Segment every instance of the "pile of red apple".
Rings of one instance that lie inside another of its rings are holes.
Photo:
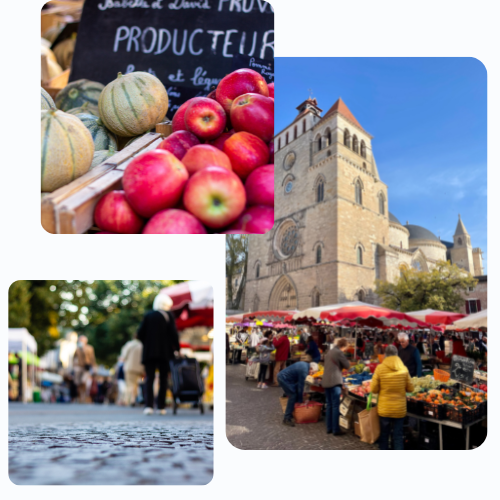
[[[208,233],[239,234],[264,233],[270,230],[274,223],[274,83],[268,85],[260,74],[250,69],[239,69],[222,79],[216,89],[206,97],[196,97],[187,101],[180,106],[173,118],[172,125],[173,133],[163,140],[156,149],[140,154],[127,166],[122,179],[123,190],[110,192],[100,199],[94,213],[96,225],[105,233],[182,234],[203,234]]]

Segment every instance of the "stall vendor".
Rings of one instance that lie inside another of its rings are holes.
[[[409,340],[408,334],[402,331],[398,336],[398,338],[400,345],[398,349],[398,354],[404,364],[407,368],[409,372],[411,377],[422,377],[422,364],[420,354],[418,350],[415,346],[410,345]]]
[[[308,375],[312,375],[318,371],[318,366],[315,362],[310,363],[304,362],[298,362],[286,368],[279,373],[277,377],[279,384],[288,398],[287,404],[284,417],[283,425],[294,426],[293,415],[293,411],[295,407],[295,403],[302,403],[303,399],[304,388],[305,380]]]
[[[312,336],[309,335],[307,345],[307,350],[305,351],[307,355],[311,356],[312,361],[316,363],[318,363],[321,359],[321,354],[319,350],[318,346],[312,337]]]
[[[279,372],[285,368],[287,359],[288,359],[290,348],[290,343],[287,335],[282,333],[278,333],[275,337],[272,342],[276,349],[275,358],[275,365],[274,369],[273,386],[276,387],[278,386],[278,376]]]
[[[382,338],[378,337],[374,346],[374,353],[376,356],[380,355],[384,355],[384,348]]]
[[[246,331],[242,330],[236,334],[236,342],[240,344],[243,347],[249,336],[249,335]],[[235,363],[241,363],[242,349],[238,349],[236,352],[236,356]]]

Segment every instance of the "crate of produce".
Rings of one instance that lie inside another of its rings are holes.
[[[446,406],[442,404],[428,402],[424,400],[423,405],[423,411],[422,415],[425,417],[431,418],[439,420],[443,420],[446,419]]]
[[[421,400],[417,399],[413,397],[407,397],[407,410],[408,412],[416,415],[421,416],[423,415],[424,407],[424,402]]]
[[[82,176],[49,194],[43,195],[41,206],[41,219],[43,228],[49,233],[58,234],[81,234],[87,232],[94,224],[94,209],[101,196],[113,190],[121,189],[121,180],[124,172],[129,163],[137,156],[143,152],[155,149],[164,138],[165,134],[157,132],[152,132],[137,139],[128,146]]]
[[[480,409],[476,407],[474,409],[473,407],[461,406],[447,405],[447,418],[452,421],[464,424],[470,423],[480,418]]]

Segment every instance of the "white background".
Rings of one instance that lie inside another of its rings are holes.
[[[396,497],[401,499],[426,497],[449,499],[488,495],[499,471],[495,454],[499,446],[498,405],[498,323],[496,319],[496,290],[497,260],[489,259],[488,269],[490,277],[489,390],[489,437],[479,449],[467,452],[409,452],[403,457],[394,453],[369,453],[365,451],[243,451],[233,448],[225,438],[224,237],[216,235],[141,236],[129,235],[99,237],[46,234],[40,225],[39,128],[39,60],[40,0],[2,2],[1,28],[2,46],[1,138],[2,268],[0,287],[3,306],[0,310],[4,332],[7,325],[8,286],[17,279],[203,279],[213,284],[215,293],[216,364],[215,370],[215,473],[213,481],[206,487],[122,487],[15,487],[7,478],[7,383],[0,384],[2,430],[0,434],[0,475],[2,498],[54,499],[69,495],[74,499],[117,497],[179,495],[184,499],[198,499],[203,495],[238,498],[273,497]],[[479,58],[488,69],[489,151],[489,211],[492,221],[489,244],[498,244],[498,195],[493,190],[498,184],[499,154],[496,145],[498,138],[500,72],[497,1],[475,1],[423,0],[416,2],[400,0],[274,0],[277,56],[467,56]],[[2,342],[2,358],[5,363],[7,342]],[[467,123],[463,123],[463,137],[467,138]],[[281,82],[277,74],[278,94]],[[425,148],[425,136],[419,139]]]

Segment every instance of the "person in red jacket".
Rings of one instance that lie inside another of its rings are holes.
[[[272,387],[279,387],[277,376],[278,378],[278,373],[286,367],[286,362],[289,356],[290,344],[288,337],[282,333],[278,333],[276,337],[273,340],[273,344],[276,349],[273,382]]]

